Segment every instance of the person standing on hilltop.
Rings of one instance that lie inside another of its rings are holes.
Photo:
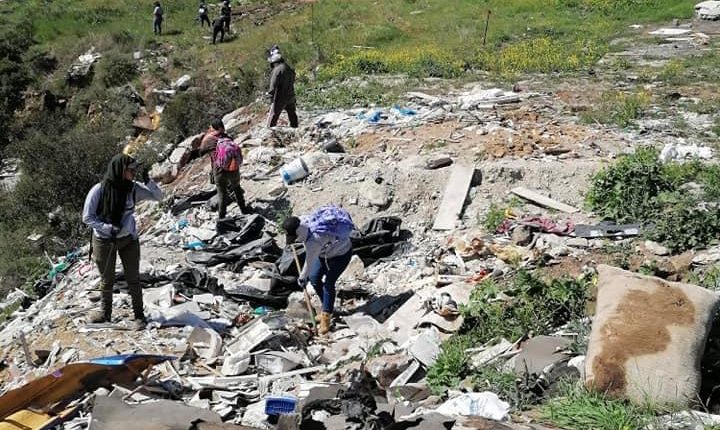
[[[221,16],[223,17],[224,21],[225,31],[229,33],[230,29],[231,13],[232,15],[230,0],[224,0],[223,5],[221,8]]]
[[[201,1],[198,11],[198,20],[200,21],[201,27],[204,27],[204,24],[207,23],[208,27],[211,27],[211,23],[209,19],[207,6],[204,1]]]
[[[92,228],[91,249],[90,253],[101,275],[101,309],[90,314],[89,323],[111,322],[116,260],[118,254],[122,263],[124,275],[128,285],[134,317],[132,327],[137,330],[144,329],[145,323],[142,294],[139,275],[140,255],[140,247],[134,214],[136,203],[143,200],[161,201],[164,193],[155,182],[150,179],[147,168],[141,169],[141,182],[133,179],[140,165],[133,157],[123,154],[118,154],[111,159],[103,180],[91,188],[85,200],[82,218],[84,223]]]
[[[153,30],[155,35],[161,35],[162,33],[163,10],[159,1],[154,2],[153,19]]]
[[[298,119],[296,111],[296,102],[294,85],[295,81],[295,73],[293,69],[286,64],[278,48],[275,46],[271,50],[268,60],[272,69],[268,94],[272,98],[272,102],[270,110],[268,114],[268,127],[272,127],[276,126],[279,117],[283,110],[287,111],[290,126],[294,128],[298,127]]]

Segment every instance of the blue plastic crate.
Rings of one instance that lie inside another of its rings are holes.
[[[280,415],[291,414],[295,412],[297,401],[296,397],[288,396],[271,396],[266,398],[265,411],[265,415]]]

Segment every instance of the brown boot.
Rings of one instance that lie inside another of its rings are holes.
[[[318,333],[319,335],[323,335],[327,334],[330,330],[332,314],[326,312],[322,312],[320,315],[320,320],[318,329]]]

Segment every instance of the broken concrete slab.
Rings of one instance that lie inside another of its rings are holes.
[[[433,226],[433,230],[451,230],[455,229],[457,222],[461,217],[466,199],[475,174],[475,167],[457,164],[454,168],[447,183],[441,204]]]
[[[437,332],[433,329],[428,329],[409,341],[408,352],[418,361],[428,368],[434,364],[441,351],[440,346],[441,342]]]
[[[704,1],[695,5],[695,9],[697,17],[701,19],[712,20],[716,20],[720,19],[720,1]]]
[[[541,375],[547,367],[556,363],[569,360],[570,356],[562,352],[571,344],[570,340],[564,338],[549,336],[536,336],[521,344],[521,350],[515,359],[515,372],[519,375]]]
[[[575,213],[579,212],[579,209],[573,207],[545,196],[540,193],[524,187],[518,187],[511,190],[512,193],[541,206],[567,213]]]
[[[404,353],[381,356],[371,358],[365,365],[365,369],[377,382],[382,389],[387,389],[396,378],[409,367],[412,362],[412,358]]]
[[[188,89],[192,80],[192,79],[191,75],[185,74],[172,83],[172,88],[180,91],[184,91]]]

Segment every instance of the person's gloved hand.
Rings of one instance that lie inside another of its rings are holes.
[[[121,230],[120,227],[115,226],[113,225],[111,229],[111,237],[115,238],[120,231]]]
[[[303,277],[298,277],[297,282],[298,286],[302,289],[305,289],[307,285],[308,281],[308,279]]]
[[[146,184],[150,181],[150,170],[148,166],[144,166],[142,169],[141,174],[141,176],[140,176],[143,183]]]

